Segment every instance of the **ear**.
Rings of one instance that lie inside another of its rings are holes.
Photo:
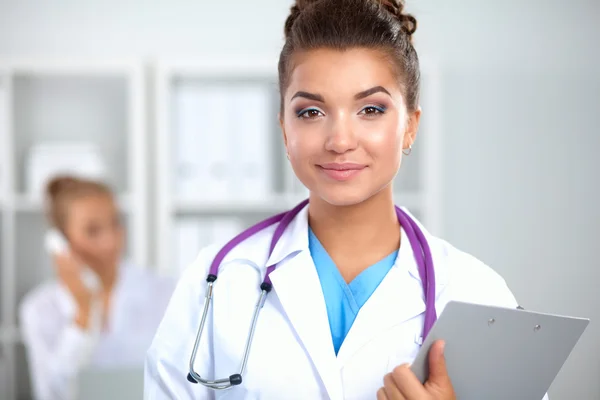
[[[413,113],[409,114],[403,141],[403,149],[408,149],[415,141],[419,126],[422,111],[420,105]]]

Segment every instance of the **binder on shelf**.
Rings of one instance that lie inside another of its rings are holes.
[[[174,92],[173,111],[174,148],[175,192],[178,198],[185,200],[200,200],[213,201],[237,199],[242,200],[257,200],[273,194],[273,145],[276,141],[272,127],[274,116],[269,88],[266,84],[242,82],[243,83],[204,84],[192,81],[177,84]]]
[[[232,164],[236,166],[232,177],[235,184],[233,195],[237,198],[244,200],[254,200],[272,196],[273,168],[271,160],[273,156],[272,152],[273,144],[276,140],[271,128],[274,116],[270,99],[270,93],[266,84],[243,84],[233,88],[230,99],[231,105],[230,109],[235,113],[236,118],[230,119],[231,123],[229,127],[231,136],[234,140],[234,152],[229,154],[233,157]]]
[[[214,85],[203,85],[192,82],[186,85],[182,83],[175,91],[173,107],[175,147],[174,161],[175,175],[175,191],[181,199],[201,199],[217,200],[226,198],[230,194],[228,189],[231,184],[231,170],[230,159],[231,147],[229,133],[227,128],[228,120],[233,111],[229,109],[227,87]]]
[[[206,188],[203,192],[203,198],[220,199],[227,199],[232,194],[230,189],[233,183],[232,178],[234,167],[231,158],[232,140],[231,133],[228,127],[229,122],[235,115],[235,111],[230,108],[230,89],[223,86],[207,86],[202,97],[203,105],[203,128],[200,132],[203,142],[202,154],[207,162],[206,175]]]
[[[201,116],[198,110],[200,109],[201,103],[194,87],[184,86],[177,88],[174,93],[172,106],[173,112],[173,119],[172,123],[174,147],[173,162],[172,168],[174,168],[173,179],[175,193],[182,198],[194,198],[199,192],[198,187],[201,182],[201,178],[202,165],[204,161],[200,156],[199,152],[201,148],[201,139],[198,130]]]

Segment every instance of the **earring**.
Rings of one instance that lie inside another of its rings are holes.
[[[286,156],[289,161],[290,159],[289,153],[286,153]]]
[[[405,150],[402,150],[402,152],[403,154],[408,156],[409,155],[411,154],[412,150],[412,145],[409,145],[409,147],[408,152],[405,152]]]

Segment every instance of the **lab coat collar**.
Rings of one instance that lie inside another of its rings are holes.
[[[330,398],[343,398],[343,389],[340,377],[340,368],[362,347],[383,331],[391,327],[423,314],[425,310],[425,300],[422,284],[414,254],[405,231],[401,228],[401,244],[395,264],[386,276],[378,288],[360,311],[337,356],[334,352],[326,306],[318,275],[308,248],[308,215],[306,206],[292,223],[276,247],[267,264],[271,265],[280,261],[285,260],[270,276],[273,283],[275,292],[286,314],[311,358]],[[446,284],[448,274],[437,239],[432,236],[419,224],[431,248],[436,276],[436,293],[439,294]]]
[[[330,398],[334,399],[343,398],[343,387],[341,379],[340,370],[360,348],[376,338],[378,334],[391,327],[418,316],[425,311],[423,292],[412,250],[408,243],[403,243],[400,248],[396,262],[372,296],[362,308],[336,356],[333,345],[325,301],[318,275],[309,250],[301,251],[292,258],[285,260],[283,264],[270,275],[274,290],[285,313],[312,361]]]
[[[360,310],[338,353],[338,359],[341,365],[345,364],[360,348],[376,338],[377,334],[425,313],[425,295],[422,282],[414,253],[404,229],[401,227],[401,243],[397,258],[395,263],[377,289]],[[436,300],[447,286],[450,273],[442,240],[431,235],[411,214],[412,219],[416,222],[423,233],[431,250],[434,265],[436,293]],[[417,343],[422,343],[422,332],[414,338]]]
[[[417,264],[415,260],[413,250],[403,229],[401,229],[401,245],[394,265],[375,291],[360,310],[338,353],[338,359],[341,365],[345,365],[358,350],[376,338],[378,334],[386,330],[418,316],[425,312],[425,299]]]
[[[264,267],[275,265],[289,257],[292,257],[302,251],[308,251],[308,210],[309,206],[307,204],[298,214],[290,224],[276,245],[271,255],[267,260]],[[431,250],[434,261],[434,266],[436,282],[436,293],[446,285],[449,276],[448,269],[442,266],[436,269],[438,262],[435,261],[443,258],[441,253],[441,246],[439,246],[439,239],[430,234],[429,232],[406,208],[402,208],[418,226],[423,233]],[[402,260],[402,265],[408,266],[408,273],[420,282],[421,282],[418,266],[415,261],[413,252],[407,236],[403,228],[401,226],[401,234],[402,242],[397,260]],[[253,260],[256,264],[261,265],[260,260]],[[270,243],[271,235],[268,235],[268,243]],[[397,261],[396,265],[400,265]]]
[[[319,278],[310,253],[308,250],[298,252],[293,258],[285,260],[281,268],[277,268],[270,275],[274,290],[288,319],[291,323],[313,364],[328,394],[328,398],[335,399],[343,399],[343,389],[338,361],[333,348],[326,306]]]
[[[445,258],[447,249],[443,246],[444,242],[430,233],[410,211],[404,207],[400,207],[417,225],[424,235],[430,248],[434,265],[436,288],[436,298],[447,284],[449,279],[449,270],[446,264],[442,262]],[[405,231],[401,226],[401,244],[397,260],[394,266],[408,265],[408,270],[411,276],[421,282],[418,266],[415,259],[413,251]]]
[[[308,205],[306,205],[296,216],[291,222],[276,245],[271,255],[267,261],[266,266],[270,266],[275,265],[287,258],[302,251],[308,251]],[[271,239],[269,235],[269,244]]]

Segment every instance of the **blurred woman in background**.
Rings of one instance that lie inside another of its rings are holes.
[[[144,356],[162,316],[174,287],[170,279],[157,276],[122,260],[125,234],[114,197],[109,188],[102,183],[70,177],[56,177],[47,186],[49,221],[54,229],[48,233],[56,236],[49,237],[52,255],[58,278],[42,284],[26,296],[19,308],[23,338],[26,347],[31,381],[36,399],[43,400],[77,398],[78,373],[85,368],[94,366],[111,367],[143,367]],[[65,241],[57,248],[57,240]]]

